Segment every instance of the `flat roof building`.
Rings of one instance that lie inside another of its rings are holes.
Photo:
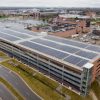
[[[100,75],[100,47],[95,45],[87,44],[73,40],[65,39],[59,37],[48,35],[40,35],[40,33],[32,32],[24,29],[8,28],[0,28],[0,49],[6,52],[12,56],[28,64],[32,67],[34,66],[35,68],[41,72],[42,72],[54,79],[58,81],[64,85],[71,88],[71,89],[76,91],[80,93],[82,95],[87,95],[91,83],[96,79],[94,78]]]
[[[76,14],[77,15],[73,14],[61,14],[63,15],[59,15],[59,17],[67,19],[65,18],[69,19],[67,18],[72,18],[85,19],[90,19],[90,16],[86,16],[85,14],[85,16]]]

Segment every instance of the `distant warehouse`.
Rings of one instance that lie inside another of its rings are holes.
[[[0,48],[3,52],[4,51],[10,55],[28,64],[32,67],[34,67],[41,72],[45,73],[45,74],[54,79],[73,90],[77,91],[81,95],[87,95],[89,88],[91,84],[95,79],[96,77],[100,75],[100,47],[89,44],[82,43],[77,41],[66,39],[61,38],[59,37],[47,35],[45,36],[39,35],[39,33],[34,33],[30,31],[22,29],[6,28],[0,28]]]

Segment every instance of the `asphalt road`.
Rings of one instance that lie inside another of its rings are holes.
[[[15,98],[12,94],[4,85],[0,83],[0,99],[5,100],[17,100]]]
[[[16,74],[5,68],[1,66],[0,67],[0,77],[2,77],[8,81],[16,90],[18,90],[21,95],[27,100],[40,100],[40,99],[36,94],[32,92],[22,80],[22,79],[19,78]]]

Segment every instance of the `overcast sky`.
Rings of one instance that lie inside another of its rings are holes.
[[[0,6],[14,6],[12,7],[17,6],[26,6],[29,7],[27,6],[32,7],[36,6],[39,7],[100,7],[100,0],[0,0],[1,2],[0,1]]]

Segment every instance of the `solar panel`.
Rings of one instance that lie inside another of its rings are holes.
[[[44,40],[37,38],[39,39],[35,39],[31,40],[31,41],[35,42],[46,45],[52,47],[50,46],[54,47],[58,45],[53,42],[51,42]]]
[[[43,38],[47,39],[59,42],[64,43],[70,45],[79,47],[84,48],[88,46],[89,45],[81,43],[74,41],[73,41],[66,39],[65,41],[65,39],[52,36],[47,36]]]
[[[72,55],[68,57],[63,60],[66,61],[72,64],[76,64],[75,65],[84,59],[74,56],[73,57]]]
[[[49,55],[57,58],[61,59],[69,55],[66,53],[61,52],[50,48],[39,45],[31,42],[25,41],[26,42],[21,42],[20,44],[30,48],[41,52]]]
[[[22,32],[24,34],[30,35],[37,36],[37,33],[33,32],[30,31],[25,29],[20,28],[16,29],[18,28],[12,28],[10,29],[18,32]]]
[[[10,35],[13,35],[24,39],[29,38],[29,36],[25,34],[23,34],[16,32],[4,29],[2,30],[0,30],[1,31]]]
[[[92,45],[86,48],[86,49],[98,52],[99,54],[100,52],[100,47],[92,46]]]
[[[73,47],[62,45],[52,42],[45,40],[39,39],[35,39],[31,41],[36,42],[40,44],[41,44],[52,47],[57,49],[71,53],[74,53],[80,50],[80,49],[75,48]]]
[[[90,59],[92,59],[98,55],[95,53],[90,52],[86,51],[82,51],[82,50],[76,53],[76,54],[83,57]]]
[[[19,38],[11,36],[6,34],[0,33],[0,37],[10,41],[14,41],[21,40]]]
[[[87,60],[83,60],[78,63],[76,65],[81,67],[89,61]]]

